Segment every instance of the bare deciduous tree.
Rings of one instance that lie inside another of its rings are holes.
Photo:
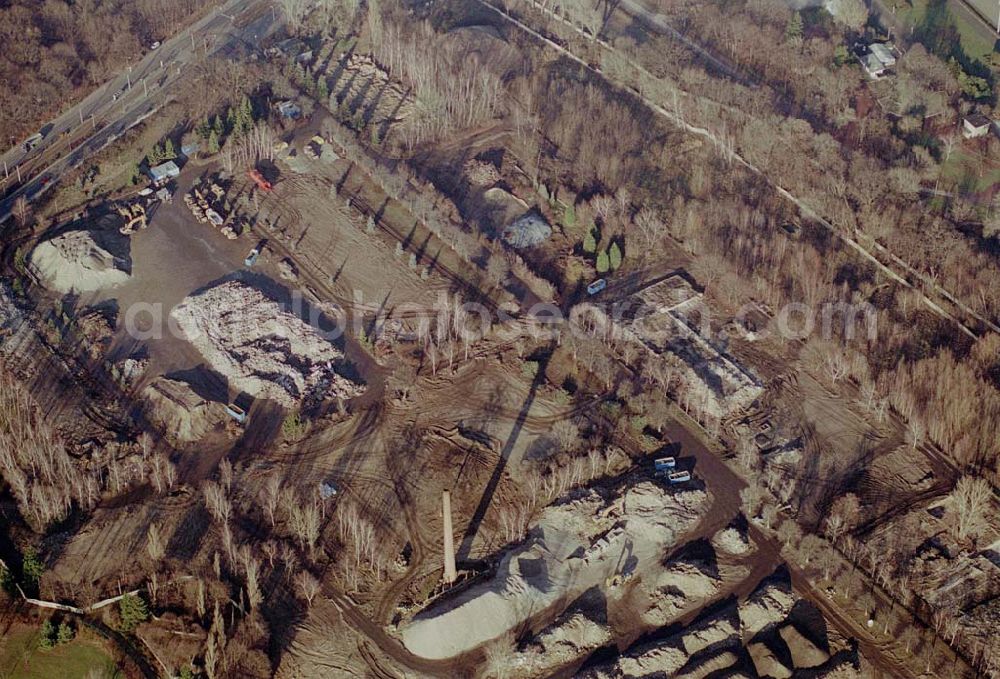
[[[560,420],[553,425],[552,430],[553,437],[557,445],[561,451],[567,451],[572,449],[579,444],[579,430],[570,420]]]
[[[227,458],[223,458],[220,464],[220,482],[227,495],[231,493],[233,477],[233,470],[231,462]]]
[[[23,194],[17,198],[13,206],[12,211],[19,225],[23,227],[27,222],[31,214],[31,205]]]
[[[217,483],[213,481],[206,481],[203,486],[203,490],[206,500],[206,505],[213,517],[224,525],[228,525],[231,513],[231,505],[222,487]]]
[[[981,478],[964,476],[958,482],[952,494],[952,498],[955,506],[955,518],[957,525],[957,532],[959,539],[964,539],[979,527],[985,518],[992,492],[988,482]]]
[[[290,529],[299,541],[300,546],[304,549],[308,548],[311,556],[314,552],[319,536],[321,525],[321,514],[315,502],[311,499],[305,500],[290,495],[285,498],[285,507],[289,522]]]
[[[289,28],[292,33],[296,33],[299,29],[310,7],[310,0],[279,0],[278,3],[284,15]]]
[[[279,475],[275,472],[268,476],[261,491],[261,500],[263,507],[269,518],[272,527],[274,527],[276,520],[276,511],[281,498],[281,480]]]
[[[165,546],[157,525],[154,523],[147,528],[147,551],[154,564],[158,564],[163,558],[165,554]]]
[[[307,607],[311,608],[314,599],[320,592],[321,586],[318,580],[307,570],[301,570],[295,578],[296,589],[307,604]]]

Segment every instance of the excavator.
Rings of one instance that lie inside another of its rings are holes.
[[[140,203],[136,203],[131,205],[116,205],[114,209],[125,219],[126,223],[120,228],[120,232],[124,235],[129,235],[140,229],[144,229],[148,227],[146,208]]]
[[[260,190],[266,192],[272,190],[273,187],[271,183],[265,179],[258,169],[251,169],[248,173],[248,175],[255,183]]]

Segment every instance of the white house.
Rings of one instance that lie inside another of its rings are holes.
[[[964,138],[968,139],[977,138],[985,136],[990,132],[991,122],[985,115],[974,113],[967,116],[963,120],[963,128],[962,133]]]
[[[870,78],[877,79],[883,76],[889,68],[895,65],[897,58],[897,52],[895,46],[891,43],[873,43],[867,46],[867,50],[859,56],[862,65]]]

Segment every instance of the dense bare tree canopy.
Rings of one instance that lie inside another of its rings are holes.
[[[86,95],[90,90],[119,71],[127,61],[136,59],[142,54],[143,46],[174,33],[203,8],[215,4],[214,0],[78,0],[72,3],[61,0],[15,0],[0,7],[0,82],[4,100],[0,110],[0,138],[5,146],[29,134],[68,103]]]

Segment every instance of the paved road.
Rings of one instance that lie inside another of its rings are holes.
[[[32,200],[57,182],[61,173],[82,163],[87,156],[96,152],[165,104],[171,91],[182,84],[192,65],[207,55],[230,50],[242,43],[252,47],[280,24],[280,13],[260,11],[259,16],[243,25],[240,19],[266,7],[266,0],[229,0],[225,4],[183,31],[154,51],[148,52],[144,57],[98,88],[81,102],[44,127],[45,137],[39,145],[27,153],[20,142],[0,157],[0,165],[6,163],[10,176],[4,182],[4,175],[0,173],[0,182],[16,184],[16,167],[20,167],[24,183],[0,201],[0,224],[10,217],[14,200],[21,194]],[[42,180],[43,176],[51,179],[47,186]],[[121,92],[117,100],[112,95]]]

